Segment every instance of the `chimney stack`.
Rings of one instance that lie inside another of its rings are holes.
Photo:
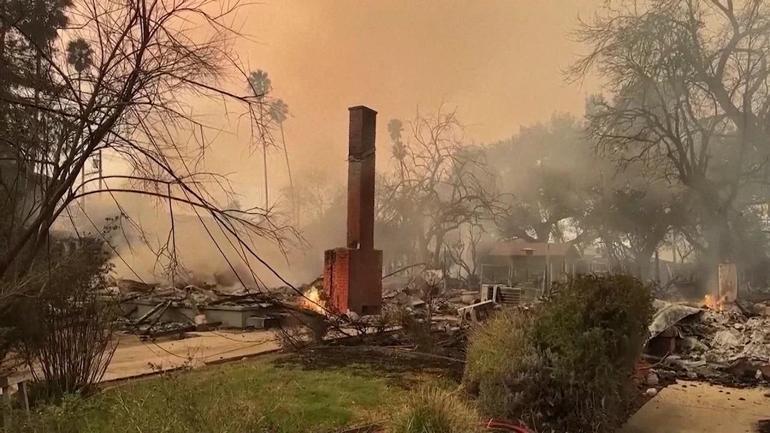
[[[324,289],[328,297],[330,310],[340,313],[354,312],[360,315],[375,314],[380,313],[382,297],[382,251],[374,249],[375,152],[376,111],[364,106],[349,107],[348,199],[347,204],[347,246],[326,251],[324,258]]]
[[[364,106],[349,107],[350,118],[349,124],[348,186],[347,217],[347,248],[367,250],[374,248],[374,204],[375,182],[375,145],[376,111]]]

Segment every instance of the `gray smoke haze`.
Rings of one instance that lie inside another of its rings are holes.
[[[308,281],[321,273],[322,250],[342,244],[344,233],[344,202],[333,201],[346,179],[347,107],[364,103],[378,111],[378,171],[386,170],[391,165],[387,123],[392,117],[411,118],[417,110],[432,111],[443,104],[456,108],[466,128],[469,143],[493,142],[508,137],[521,126],[549,118],[554,111],[582,114],[586,95],[594,92],[595,83],[567,84],[562,71],[578,56],[580,48],[569,36],[579,16],[589,16],[603,0],[521,2],[468,0],[457,2],[362,2],[351,0],[298,1],[268,1],[248,8],[234,24],[249,37],[236,42],[235,50],[247,70],[265,69],[273,82],[273,95],[287,102],[290,114],[285,123],[286,144],[296,184],[315,184],[314,175],[322,172],[328,203],[319,204],[305,197],[300,210],[300,228],[305,240],[290,246],[287,258],[272,244],[258,243],[259,252],[292,282]],[[263,198],[261,153],[251,139],[249,125],[234,113],[226,113],[219,101],[190,100],[190,112],[218,130],[202,137],[210,144],[200,167],[229,176],[241,206],[261,205]],[[178,210],[177,249],[184,266],[205,281],[228,271],[229,266],[213,246],[209,235],[188,208]],[[147,239],[157,244],[165,241],[169,225],[167,210],[148,199],[120,198],[126,213],[145,228]],[[269,153],[270,202],[284,214],[288,213],[287,172],[282,149],[272,148]],[[117,241],[119,252],[144,279],[163,279],[152,252],[134,242]],[[117,213],[107,198],[88,205],[98,219]],[[321,227],[310,223],[321,211],[340,216],[338,223]],[[233,71],[228,87],[238,92],[246,92],[246,83]],[[114,156],[107,155],[106,174],[126,169]],[[267,284],[277,284],[261,266],[253,265]],[[130,278],[132,272],[118,259],[116,273]]]

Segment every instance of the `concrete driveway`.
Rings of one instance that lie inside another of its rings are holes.
[[[734,389],[697,382],[688,382],[680,381],[676,384],[665,388],[637,412],[628,422],[620,432],[625,433],[756,433],[759,420],[770,419],[770,388]]]
[[[209,332],[193,332],[183,339],[169,339],[154,341],[141,341],[137,336],[125,334],[119,336],[118,347],[108,368],[103,381],[110,381],[137,377],[187,366],[193,367],[266,353],[279,349],[275,334],[270,331],[252,331],[246,332],[213,331]]]

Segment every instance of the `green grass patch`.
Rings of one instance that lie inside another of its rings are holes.
[[[219,366],[123,385],[87,399],[68,398],[59,405],[40,408],[27,422],[19,415],[13,431],[20,432],[94,433],[99,432],[206,433],[280,432],[285,433],[332,430],[339,427],[383,418],[389,409],[401,402],[408,391],[388,377],[369,371],[370,367],[352,364],[336,368],[309,369],[287,363],[278,364],[268,359]]]

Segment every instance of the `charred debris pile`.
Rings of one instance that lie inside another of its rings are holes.
[[[253,291],[237,287],[223,287],[205,284],[184,284],[170,285],[150,284],[127,279],[119,279],[102,294],[117,305],[120,323],[124,331],[151,338],[169,335],[181,335],[185,332],[206,330],[220,327],[241,329],[250,328],[260,329],[269,327],[279,321],[287,306],[295,297],[290,288],[280,288],[269,291]]]
[[[289,313],[299,311],[322,316],[337,326],[372,336],[388,329],[387,338],[377,341],[371,338],[363,341],[374,344],[380,343],[422,346],[418,333],[441,346],[451,346],[454,352],[461,353],[466,330],[475,324],[481,325],[490,312],[507,307],[526,308],[542,300],[525,298],[481,300],[483,290],[433,285],[423,279],[394,278],[383,284],[383,306],[381,315],[359,317],[353,313],[332,317],[327,314],[321,278],[300,288],[302,295],[293,289],[284,287],[265,292],[255,292],[239,289],[192,285],[168,287],[121,279],[104,294],[117,301],[123,316],[121,320],[124,330],[150,338],[216,328],[261,329],[281,326],[290,322]],[[750,386],[770,382],[770,300],[752,303],[743,300],[715,302],[708,297],[701,302],[670,302],[657,299],[654,304],[656,311],[649,327],[649,337],[640,367],[645,385],[656,388],[680,379],[705,381],[732,386]]]
[[[391,345],[463,357],[466,331],[473,325],[484,326],[483,322],[492,311],[510,307],[526,309],[543,300],[521,288],[514,297],[503,290],[490,297],[485,295],[489,287],[470,289],[461,285],[453,286],[442,280],[420,274],[416,277],[396,276],[385,278],[382,285],[382,309],[379,315],[330,314],[322,277],[297,289],[286,287],[256,292],[241,288],[191,284],[172,286],[142,283],[130,280],[119,280],[104,293],[119,305],[124,330],[149,338],[217,328],[261,329],[291,325],[291,316],[298,311],[314,315],[330,323],[329,329],[343,329],[342,335],[367,336],[338,344]],[[702,301],[684,302],[654,301],[655,311],[639,369],[643,388],[657,389],[678,379],[706,381],[731,386],[750,386],[770,383],[770,299],[751,302],[741,298],[715,300],[707,296]]]
[[[733,302],[714,302],[708,297],[701,305],[695,306],[682,303],[671,303],[659,300],[655,302],[656,313],[650,326],[650,337],[647,343],[645,359],[648,363],[649,374],[645,376],[649,386],[653,386],[678,379],[701,380],[729,386],[749,386],[770,382],[770,301],[751,303],[740,300]]]
[[[392,279],[391,284],[385,284],[382,315],[360,317],[351,312],[345,315],[332,315],[328,309],[328,300],[322,295],[322,278],[297,288],[281,287],[259,291],[205,284],[178,284],[174,286],[123,279],[117,280],[101,294],[117,306],[120,324],[123,331],[149,338],[171,335],[182,336],[186,332],[199,331],[217,328],[246,329],[265,329],[291,324],[291,316],[297,312],[324,317],[339,326],[354,328],[382,328],[381,322],[388,321],[386,328],[400,327],[406,320],[415,323],[430,323],[435,331],[457,332],[463,327],[457,310],[479,301],[479,291],[453,287],[428,287],[423,279]]]

